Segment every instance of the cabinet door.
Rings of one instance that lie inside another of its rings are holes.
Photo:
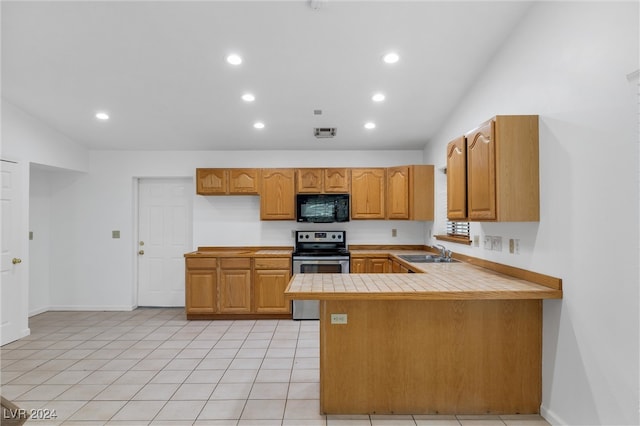
[[[466,135],[467,142],[468,204],[468,216],[470,220],[496,220],[496,193],[494,120],[490,121]]]
[[[408,166],[394,167],[387,169],[387,219],[410,219],[410,214],[409,192],[410,190],[410,170]]]
[[[200,195],[217,195],[226,194],[228,191],[228,177],[227,170],[221,169],[198,168],[196,171],[196,193]]]
[[[220,313],[251,313],[251,272],[249,269],[245,270],[221,269],[220,280]]]
[[[387,258],[372,258],[368,259],[368,263],[367,272],[370,273],[389,273],[389,262]]]
[[[284,292],[290,280],[290,270],[255,270],[254,290],[255,302],[255,311],[258,313],[289,313],[291,304],[285,299]]]
[[[216,294],[217,290],[216,281],[216,270],[191,270],[187,269],[186,274],[186,314],[216,313],[217,309],[217,301]]]
[[[350,265],[350,273],[366,273],[366,258],[351,258]]]
[[[229,169],[229,194],[259,194],[259,169]]]
[[[464,135],[450,142],[447,146],[447,217],[451,220],[463,220],[467,218],[467,174],[466,143]]]
[[[321,193],[323,190],[323,175],[321,169],[296,169],[296,179],[297,183],[296,187],[298,193]]]
[[[295,192],[295,176],[294,169],[262,169],[260,199],[260,210],[261,220],[295,220]]]
[[[385,219],[385,169],[379,168],[374,169],[352,169],[351,178],[352,191],[351,194],[351,219]]]
[[[330,168],[324,170],[324,192],[329,193],[350,193],[350,177],[349,170],[345,168]]]

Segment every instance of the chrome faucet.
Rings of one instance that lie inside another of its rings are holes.
[[[446,257],[447,249],[442,245],[438,244],[438,245],[431,246],[434,248],[439,249],[441,258],[445,258]]]

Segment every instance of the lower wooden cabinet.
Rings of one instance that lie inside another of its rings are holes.
[[[185,308],[188,319],[270,318],[291,318],[291,304],[283,295],[291,277],[291,257],[264,258],[260,257],[186,257],[185,287],[186,299]]]
[[[220,258],[220,313],[251,313],[251,258]]]
[[[386,273],[390,272],[389,260],[387,256],[383,257],[370,257],[352,258],[350,266],[350,273]]]
[[[280,258],[255,258],[254,273],[254,308],[256,313],[283,313],[287,314],[291,312],[291,303],[285,299],[284,292],[291,278],[291,263],[290,259]]]
[[[186,307],[186,311],[196,314],[212,314],[217,312],[217,259],[213,258],[193,258],[191,259],[186,259],[186,284],[185,293],[186,299],[185,303]]]

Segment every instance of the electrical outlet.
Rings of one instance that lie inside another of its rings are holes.
[[[492,242],[491,247],[492,245],[492,250],[497,251],[502,251],[502,237],[498,236],[494,236],[493,238],[492,236]]]
[[[520,240],[519,239],[515,239],[514,242],[514,253],[516,254],[520,254],[519,243]]]
[[[29,231],[29,240],[33,240],[33,231]]]
[[[514,252],[514,245],[515,247],[514,239],[509,239],[509,253],[513,254]]]
[[[397,229],[393,228],[391,231],[391,236],[393,237],[397,237]]]
[[[485,236],[484,239],[484,249],[487,250],[492,250],[492,237],[490,236]]]
[[[112,233],[112,238],[115,239],[119,239],[120,237],[120,231],[118,230],[113,230]]]
[[[331,324],[347,324],[347,314],[331,314]]]
[[[291,230],[291,238],[295,238],[295,230]]]
[[[480,245],[480,239],[479,235],[474,235],[473,238],[473,246],[475,247],[479,247]]]

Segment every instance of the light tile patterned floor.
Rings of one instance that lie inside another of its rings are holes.
[[[43,416],[55,409],[56,419],[29,420],[26,425],[176,425],[259,426],[263,425],[328,426],[350,425],[433,426],[548,426],[540,416],[381,416],[324,416],[319,414],[319,334],[317,321],[252,320],[226,321],[186,321],[183,308],[142,308],[131,312],[48,312],[30,318],[31,335],[0,348],[1,395],[25,409],[43,409],[35,412]]]

